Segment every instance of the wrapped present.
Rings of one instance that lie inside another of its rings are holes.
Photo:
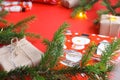
[[[0,69],[3,70],[8,71],[13,70],[18,67],[24,66],[28,66],[30,67],[38,65],[39,61],[40,63],[41,57],[43,54],[43,53],[34,46],[27,40],[25,39],[27,38],[24,38],[18,41],[14,42],[13,43],[13,39],[10,45],[4,46],[1,48],[0,49]]]
[[[0,11],[4,11],[13,12],[23,12],[31,10],[32,6],[32,2],[30,1],[24,2],[26,1],[21,2],[17,1],[2,1],[0,5],[3,7],[0,7]]]
[[[120,73],[119,75],[120,71],[120,62],[118,63],[114,66],[114,68],[111,72],[109,76],[110,76],[110,79],[108,80],[119,80],[120,78]]]
[[[61,0],[61,3],[64,7],[71,8],[78,6],[80,2],[80,0]]]
[[[119,36],[120,28],[120,16],[116,16],[110,15],[106,14],[108,15],[103,15],[101,16],[100,25],[100,29],[99,34],[103,35],[112,36],[117,36],[118,37]]]

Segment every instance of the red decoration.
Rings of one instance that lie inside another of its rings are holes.
[[[33,2],[37,2],[49,4],[56,4],[60,1],[58,0],[33,0]]]
[[[5,10],[9,12],[21,12],[30,11],[32,7],[32,2],[30,1],[24,2],[26,1],[21,2],[17,1],[4,1],[0,4],[4,7],[0,8],[0,11],[4,11]]]

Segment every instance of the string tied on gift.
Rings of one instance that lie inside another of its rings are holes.
[[[33,66],[33,61],[32,60],[26,52],[22,49],[21,50],[21,45],[18,43],[19,41],[17,37],[16,37],[12,39],[11,40],[11,45],[10,50],[11,56],[9,57],[11,62],[12,63],[14,67],[19,67],[17,66],[16,65],[14,61],[14,58],[20,54],[19,51],[20,50],[24,52],[25,57],[27,57],[31,62]],[[25,43],[24,45],[26,45]]]
[[[38,71],[39,74],[44,74],[50,70],[50,68],[46,69],[48,70],[42,71]]]

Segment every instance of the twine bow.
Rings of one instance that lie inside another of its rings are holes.
[[[21,48],[23,46],[21,46],[17,37],[16,37],[12,39],[11,38],[11,42],[10,53],[11,53],[10,57],[9,57],[11,62],[14,66],[15,67],[19,67],[17,66],[16,65],[14,61],[14,58],[20,54],[18,53],[20,49],[21,50],[24,52],[25,57],[27,57],[31,62],[33,66],[33,61],[32,60],[26,52]],[[24,45],[26,45],[25,43]]]

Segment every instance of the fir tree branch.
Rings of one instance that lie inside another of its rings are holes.
[[[111,7],[114,9],[119,8],[120,6],[120,0],[116,3],[117,4]]]
[[[8,14],[8,11],[4,11],[0,12],[0,17],[2,18]]]
[[[108,0],[103,0],[106,5],[106,8],[107,6],[108,10],[110,10],[110,12],[114,15],[116,15],[116,13],[112,7],[111,8],[110,1]]]
[[[40,64],[43,69],[46,68],[46,70],[50,68],[53,68],[57,61],[59,56],[63,53],[63,49],[64,37],[64,32],[66,29],[67,27],[68,29],[68,25],[69,24],[65,23],[64,24],[60,26],[60,27],[55,33],[52,41],[46,40],[43,41],[47,43],[44,44],[47,44],[47,49],[44,56],[43,56]]]
[[[99,1],[97,0],[89,0],[89,2],[86,6],[85,4],[85,10],[90,10],[95,3]]]
[[[111,64],[109,64],[112,56],[112,53],[117,50],[120,49],[120,39],[117,39],[115,40],[109,45],[108,46],[105,50],[104,52],[103,50],[103,55],[101,57],[101,61],[93,65],[89,65],[84,67],[84,71],[87,75],[91,76],[91,73],[93,77],[94,75],[94,78],[98,79],[96,78],[98,77],[103,79],[100,80],[107,80],[108,78],[107,73],[110,72],[113,67],[113,65]],[[99,76],[95,76],[96,74]]]
[[[27,32],[26,34],[25,32],[25,36],[27,36],[33,38],[40,38],[40,35],[32,33]]]
[[[87,49],[85,54],[84,55],[81,60],[81,67],[85,67],[88,62],[92,56],[94,54],[97,47],[95,44],[96,43],[91,43],[88,47],[88,49]]]
[[[0,0],[0,3],[3,1],[5,0]]]
[[[80,7],[76,7],[76,9],[75,7],[72,13],[71,12],[71,16],[73,19],[76,15],[77,14],[80,12],[84,11],[84,8]]]
[[[120,0],[114,5],[111,5],[110,1],[108,0],[104,0],[100,3],[107,8],[105,9],[107,10],[98,10],[97,12],[99,16],[100,17],[96,20],[95,24],[99,23],[99,20],[101,19],[99,19],[102,14],[109,14],[109,13],[116,16],[120,16],[120,13],[115,11],[117,10],[116,9],[120,7]]]
[[[79,12],[84,12],[91,9],[93,5],[97,2],[99,1],[97,0],[80,0],[80,2],[79,6],[75,7],[71,15],[71,17],[75,17]]]
[[[13,28],[17,28],[21,26],[23,26],[34,19],[35,19],[35,16],[32,16],[28,17],[23,20],[22,20],[15,24]]]
[[[6,20],[1,18],[0,21],[1,22],[5,24],[6,26],[7,22]]]
[[[27,36],[39,38],[41,37],[38,35],[36,35],[32,33],[27,33],[25,32],[27,25],[28,22],[33,20],[35,17],[36,16],[31,16],[21,21],[16,24],[15,25],[11,23],[11,24],[5,27],[1,28],[0,35],[0,44],[10,44],[12,38],[17,37],[19,39],[24,38],[22,37]]]
[[[7,11],[3,11],[1,12],[0,13],[0,22],[1,22],[5,24],[7,24],[7,21],[4,19],[2,18],[8,14],[8,12]]]
[[[111,59],[112,53],[116,50],[120,48],[120,39],[117,39],[115,40],[108,46],[107,47],[105,50],[104,52],[103,50],[103,55],[101,57],[101,63],[103,63],[107,64],[107,62]]]

